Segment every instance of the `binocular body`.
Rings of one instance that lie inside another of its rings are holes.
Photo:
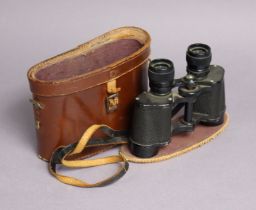
[[[132,123],[132,127],[129,142],[130,140],[130,148],[133,154],[139,157],[151,157],[155,155],[160,147],[166,145],[170,143],[170,139],[172,132],[173,127],[171,122],[172,112],[173,107],[172,94],[161,96],[155,95],[150,92],[144,92],[136,98],[134,108],[134,113]]]
[[[193,106],[193,112],[196,114],[200,114],[205,116],[202,120],[201,118],[201,123],[208,125],[218,125],[223,123],[225,110],[226,109],[225,102],[224,76],[224,70],[221,66],[211,65],[209,71],[208,75],[205,78],[196,80],[197,84],[202,87],[200,88],[208,87],[208,91],[202,92],[202,94],[198,97]]]
[[[210,48],[206,45],[200,44],[196,44],[197,48],[203,46],[208,48],[208,54],[202,58],[194,56],[192,59],[187,52],[187,61],[188,63],[186,76],[178,79],[174,79],[174,70],[173,63],[166,59],[161,59],[153,60],[149,66],[149,70],[150,92],[144,92],[137,96],[135,100],[134,111],[130,136],[130,148],[133,154],[142,158],[148,158],[156,155],[160,147],[164,146],[171,143],[171,136],[180,133],[193,131],[198,123],[208,126],[215,126],[223,123],[225,110],[224,70],[221,66],[210,65],[211,57]],[[181,110],[184,112],[182,117],[175,121],[171,119]],[[172,92],[172,88],[178,88],[177,92]],[[192,47],[195,45],[191,45],[188,50]],[[195,60],[193,64],[193,59]]]

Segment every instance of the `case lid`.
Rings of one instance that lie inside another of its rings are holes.
[[[142,29],[135,27],[122,27],[104,34],[86,43],[81,45],[74,49],[44,61],[30,68],[27,75],[29,80],[31,90],[35,95],[46,96],[55,96],[66,95],[81,91],[107,82],[113,79],[116,79],[135,69],[146,62],[150,53],[150,35]]]

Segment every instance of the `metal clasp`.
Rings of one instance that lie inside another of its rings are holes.
[[[118,97],[118,93],[113,94],[111,95],[106,98],[106,106],[107,112],[111,112],[116,110],[118,106],[119,101]]]
[[[40,128],[40,121],[39,120],[35,120],[35,127],[38,131]]]
[[[44,105],[33,99],[28,100],[31,102],[34,108],[35,112],[35,119],[36,117],[35,122],[35,127],[38,131],[40,128],[40,122],[41,121],[37,120],[39,114],[39,110],[44,109]]]
[[[37,101],[33,99],[28,100],[32,103],[35,109],[43,109],[44,107],[45,106],[41,104]]]
[[[111,112],[115,111],[118,107],[119,102],[118,93],[119,92],[121,91],[121,88],[117,88],[116,86],[117,86],[116,84],[116,80],[112,80],[107,83],[107,90],[108,94],[109,94],[111,95],[107,96],[106,101],[106,108],[107,112]]]

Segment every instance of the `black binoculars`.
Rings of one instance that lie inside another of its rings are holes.
[[[204,44],[198,43],[189,46],[186,53],[187,69],[187,75],[178,79],[174,79],[174,67],[173,62],[167,59],[155,59],[150,62],[148,71],[150,91],[142,93],[136,97],[135,102],[132,124],[129,142],[132,153],[137,156],[143,158],[148,158],[156,155],[160,147],[164,146],[171,143],[171,136],[178,133],[193,131],[196,125],[200,123],[209,126],[215,126],[223,123],[225,110],[224,69],[220,66],[214,65],[210,65],[212,56],[210,47]],[[182,118],[172,123],[172,118],[183,109],[184,113]],[[179,91],[172,92],[175,87]]]

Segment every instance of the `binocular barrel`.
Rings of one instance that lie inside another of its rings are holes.
[[[145,158],[154,156],[158,151],[160,147],[168,144],[170,140],[171,132],[172,132],[171,127],[172,103],[167,96],[156,96],[152,94],[150,97],[147,93],[143,93],[137,97],[135,102],[131,133],[130,138],[130,146],[131,150],[136,156]]]
[[[161,147],[171,143],[171,136],[177,133],[193,131],[196,124],[201,123],[210,126],[218,125],[223,123],[225,110],[224,70],[222,67],[210,64],[212,56],[211,49],[208,45],[196,43],[189,46],[186,53],[187,67],[187,76],[174,80],[174,65],[170,60],[164,59],[157,59],[150,62],[148,71],[150,91],[142,93],[136,97],[130,136],[130,148],[133,154],[142,158],[148,158],[156,155],[158,151]],[[177,122],[172,122],[172,117],[184,106],[183,119]],[[174,87],[178,87],[178,95],[171,92]]]
[[[157,59],[150,62],[148,71],[149,81],[151,92],[144,92],[137,97],[136,98],[134,108],[134,115],[132,125],[130,140],[130,146],[131,150],[136,156],[145,158],[154,156],[158,151],[160,147],[165,145],[169,143],[171,134],[171,128],[172,104],[172,97],[170,96],[171,90],[173,86],[174,80],[174,67],[172,62],[166,59]]]

